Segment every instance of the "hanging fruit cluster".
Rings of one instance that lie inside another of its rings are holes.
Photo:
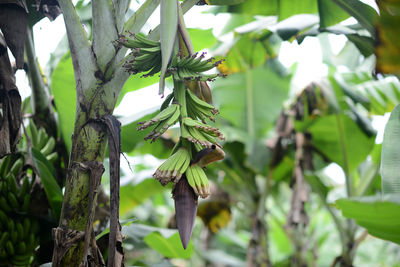
[[[25,266],[29,265],[35,249],[39,243],[39,239],[38,235],[39,225],[36,219],[29,215],[30,205],[30,200],[32,185],[32,179],[27,174],[20,178],[18,184],[16,177],[19,177],[23,171],[25,159],[22,155],[8,155],[2,159],[0,166],[0,257],[0,266]]]
[[[218,128],[209,125],[207,121],[214,121],[214,116],[218,114],[218,110],[211,104],[211,91],[206,83],[224,75],[210,71],[222,62],[213,58],[205,59],[205,53],[194,53],[190,38],[184,25],[182,11],[178,2],[161,0],[161,31],[160,42],[155,41],[142,34],[131,34],[120,36],[116,43],[132,49],[124,65],[128,73],[135,74],[146,72],[142,77],[151,76],[160,72],[160,94],[164,94],[164,78],[172,75],[173,85],[173,92],[167,96],[156,116],[147,121],[139,123],[138,131],[152,126],[152,130],[144,139],[153,142],[175,124],[179,122],[180,130],[180,137],[169,158],[157,168],[153,175],[163,186],[173,181],[174,187],[172,192],[175,201],[176,219],[177,225],[183,246],[186,247],[190,239],[197,210],[197,203],[198,197],[205,198],[210,195],[210,184],[203,168],[209,164],[224,158],[225,154],[217,140],[225,140]]]
[[[206,120],[212,120],[218,111],[215,107],[201,99],[185,85],[185,81],[212,81],[220,74],[204,74],[203,72],[211,70],[222,61],[213,62],[214,58],[204,59],[205,54],[198,55],[198,53],[183,58],[178,51],[172,58],[167,69],[167,76],[172,75],[174,83],[174,90],[165,100],[156,116],[148,121],[140,122],[137,130],[143,130],[153,125],[152,131],[144,138],[153,142],[159,137],[170,127],[179,122],[181,131],[181,139],[173,150],[171,156],[155,171],[154,176],[163,185],[172,182],[177,183],[184,173],[195,194],[203,198],[207,197],[210,193],[208,180],[203,168],[207,164],[200,166],[192,163],[195,157],[201,150],[211,152],[208,156],[216,159],[208,163],[224,158],[224,153],[217,143],[217,139],[224,140],[223,136],[218,129],[206,124]],[[140,33],[132,37],[121,36],[117,42],[132,49],[131,55],[132,59],[128,60],[124,65],[128,72],[133,73],[147,72],[144,77],[158,73],[161,68],[161,56],[160,43],[148,39]]]
[[[39,226],[37,218],[38,214],[31,214],[32,206],[31,196],[33,193],[33,186],[36,177],[35,170],[29,163],[29,154],[21,152],[2,157],[0,165],[0,266],[27,266],[31,264],[35,251],[39,244]],[[35,149],[50,162],[54,162],[58,158],[58,154],[54,151],[56,143],[54,138],[48,136],[43,128],[38,129],[33,122],[29,122],[29,133],[28,138]]]

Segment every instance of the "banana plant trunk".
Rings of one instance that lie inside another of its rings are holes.
[[[97,0],[92,2],[93,25],[92,40],[90,41],[84,29],[71,0],[59,0],[60,5],[63,12],[75,75],[77,99],[75,123],[68,169],[65,185],[65,189],[59,227],[53,230],[55,242],[53,257],[53,266],[87,266],[87,254],[93,254],[97,248],[94,242],[88,242],[89,238],[93,240],[92,229],[88,227],[96,201],[96,196],[91,174],[92,169],[88,168],[90,164],[94,163],[101,168],[107,145],[107,128],[103,120],[105,116],[112,114],[120,91],[129,75],[121,66],[126,52],[123,48],[114,47],[113,42],[123,30],[138,32],[158,5],[160,0],[148,0],[142,6],[125,24],[123,19],[129,3],[128,0],[115,1]]]

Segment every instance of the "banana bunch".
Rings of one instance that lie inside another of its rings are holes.
[[[193,80],[200,81],[213,81],[216,77],[225,75],[221,74],[204,74],[202,73],[212,69],[220,64],[223,60],[218,61],[214,62],[214,57],[203,61],[205,53],[202,53],[199,57],[198,52],[194,54],[186,57],[182,57],[178,54],[173,57],[170,64],[169,71],[173,76],[175,80],[184,81],[189,81]]]
[[[151,142],[155,141],[158,137],[162,135],[166,130],[177,122],[180,116],[180,106],[177,104],[173,104],[160,111],[155,117],[148,121],[144,122],[140,122],[137,124],[141,125],[136,129],[138,130],[142,130],[157,123],[157,124],[154,128],[145,138],[145,140],[147,140],[151,139],[152,141]]]
[[[0,167],[0,209],[5,212],[18,211],[24,212],[28,212],[30,203],[30,184],[29,179],[26,175],[22,181],[22,185],[18,186],[16,181],[16,177],[21,173],[24,163],[24,158],[22,155],[16,158],[15,156],[11,155],[7,155],[2,159]]]
[[[6,215],[6,213],[0,210],[1,233],[0,240],[0,266],[29,266],[31,260],[35,249],[39,245],[39,240],[37,234],[39,229],[39,225],[36,220],[32,220],[27,217],[10,217]]]
[[[0,256],[0,266],[7,266],[11,265],[18,266],[28,266],[34,251],[37,246],[39,241],[37,235],[39,227],[37,221],[28,215],[30,207],[30,194],[32,186],[31,182],[28,176],[24,174],[23,168],[25,159],[22,155],[17,156],[13,155],[8,155],[2,159],[0,166]],[[17,183],[16,177],[24,177]]]
[[[46,132],[44,128],[37,129],[37,128],[33,122],[31,121],[28,126],[30,134],[30,137],[32,144],[33,147],[38,150],[45,156],[47,160],[53,163],[57,158],[58,157],[58,153],[54,150],[56,145],[56,141],[53,137],[49,137]]]
[[[162,185],[166,185],[167,183],[171,182],[177,183],[187,169],[191,161],[189,151],[185,148],[181,147],[174,153],[162,164],[161,164],[153,175],[153,177],[157,179]]]
[[[187,90],[186,95],[186,103],[188,115],[189,116],[195,119],[200,119],[204,124],[206,119],[208,119],[212,121],[214,121],[213,116],[217,115],[219,112],[215,107],[197,97],[194,93],[189,90]]]
[[[126,61],[123,65],[127,71],[131,74],[136,74],[142,72],[148,72],[141,77],[151,76],[157,73],[161,70],[161,48],[160,43],[146,38],[143,34],[132,34],[133,39],[128,36],[121,35],[117,41],[117,44],[122,45],[128,48],[132,51],[129,56],[130,59]]]
[[[189,166],[186,171],[186,177],[189,184],[193,189],[196,194],[197,195],[203,198],[209,197],[210,193],[210,185],[207,177],[204,171],[199,165],[195,164],[190,166]]]

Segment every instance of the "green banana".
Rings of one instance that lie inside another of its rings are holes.
[[[209,197],[210,193],[209,182],[202,168],[197,165],[193,165],[189,167],[188,168],[186,172],[186,176],[189,184],[193,189],[196,194],[203,198]]]
[[[10,232],[14,231],[15,227],[15,225],[14,220],[10,219],[8,221],[8,225],[7,225],[9,232]]]
[[[142,47],[142,43],[127,36],[121,35],[120,36],[118,40],[116,40],[117,45],[118,43],[128,48],[137,48]]]
[[[6,244],[9,239],[10,235],[9,232],[3,232],[0,238],[0,248],[6,247],[5,246]]]
[[[24,198],[25,195],[29,194],[30,189],[30,185],[28,176],[24,176],[22,184],[20,189],[19,192],[18,196],[20,199]]]
[[[25,238],[28,237],[29,232],[30,234],[31,226],[31,220],[30,222],[29,218],[25,217],[23,223],[24,236]]]
[[[9,173],[14,174],[12,175],[17,176],[20,170],[24,163],[24,161],[23,157],[19,157],[13,164],[9,171]]]
[[[40,128],[38,131],[38,143],[36,147],[35,148],[39,150],[40,150],[44,147],[48,140],[48,137],[44,129],[45,128]]]
[[[16,265],[17,266],[29,266],[30,264],[31,256],[30,254],[27,254],[23,255],[14,255],[11,260],[12,264]]]
[[[11,155],[7,155],[2,159],[0,167],[0,178],[5,178],[7,176],[10,165],[11,165],[12,157]]]
[[[15,227],[18,234],[18,238],[19,240],[23,240],[24,238],[24,232],[23,227],[21,223],[22,222],[17,222],[16,225],[16,227]]]
[[[142,76],[143,77],[153,76],[155,74],[159,72],[160,72],[161,68],[161,64],[155,64],[153,68],[147,73]],[[158,60],[156,61],[159,63],[162,61]]]
[[[35,244],[35,235],[34,233],[30,233],[30,234],[27,240],[25,241],[27,241],[26,246],[29,249],[27,250],[32,250],[34,248]]]
[[[160,112],[166,109],[167,108],[174,97],[174,93],[173,92],[169,94],[165,99],[160,108]]]
[[[144,48],[140,48],[140,52],[142,52],[152,54],[157,53],[161,53],[161,47],[159,46],[153,46],[155,47]]]
[[[8,224],[8,218],[6,214],[1,210],[0,211],[0,221],[2,225],[7,226]]]
[[[38,135],[38,131],[36,126],[32,120],[29,123],[29,127],[31,135],[31,139],[33,147],[37,147],[39,143]]]
[[[17,254],[20,254],[21,255],[26,253],[27,252],[26,249],[26,245],[24,241],[20,241],[17,246]]]
[[[13,244],[16,244],[18,239],[18,232],[15,230],[11,232],[10,236],[10,240],[11,240]]]
[[[179,107],[179,105],[175,104],[173,104],[161,111],[154,117],[148,121],[139,122],[138,124],[141,125],[136,129],[138,130],[142,130],[160,121],[161,121],[165,120],[171,117],[176,112]]]
[[[3,259],[3,261],[2,261],[5,266],[7,263],[6,259],[8,258],[7,251],[6,253],[5,249],[0,249],[0,259]],[[2,247],[1,245],[0,247]]]
[[[194,127],[198,129],[198,130],[206,133],[212,136],[218,137],[219,139],[223,140],[225,139],[222,134],[217,128],[210,126],[188,117],[187,117],[182,120],[182,122],[185,124],[190,127]]]
[[[0,196],[0,206],[1,210],[6,211],[4,212],[8,213],[12,211],[12,209],[7,202],[7,201],[4,196]]]
[[[135,34],[134,36],[136,40],[145,45],[148,47],[151,47],[160,46],[160,43],[149,39],[144,36],[145,35],[139,34]]]
[[[216,115],[217,113],[215,107],[208,103],[198,98],[194,93],[189,90],[186,90],[187,94],[187,100],[188,100],[192,101],[195,106],[197,106],[202,107],[202,108],[211,110],[215,112]]]
[[[26,194],[23,199],[23,202],[21,207],[21,211],[26,212],[30,211],[29,210],[30,204],[30,194]]]
[[[14,255],[15,251],[12,243],[10,240],[6,242],[6,247],[5,245],[6,250],[9,255]]]
[[[58,157],[58,153],[56,152],[54,152],[46,156],[46,158],[49,162],[53,163],[57,158]]]
[[[55,137],[50,137],[45,145],[40,151],[44,156],[50,155],[49,154],[54,150],[56,143],[56,142],[54,138]]]
[[[6,178],[6,182],[8,187],[8,191],[13,192],[11,193],[17,194],[18,189],[17,186],[15,176],[14,174],[10,172],[10,173]]]
[[[18,211],[19,209],[19,204],[16,198],[14,193],[10,191],[9,191],[7,195],[8,201],[10,204],[10,206],[14,209],[12,210]]]

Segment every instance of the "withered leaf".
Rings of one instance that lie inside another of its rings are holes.
[[[6,41],[7,45],[10,49],[16,60],[16,65],[18,69],[22,69],[24,64],[24,48],[27,31],[28,21],[28,17],[26,9],[17,4],[1,4],[0,11],[0,28],[3,34]]]

